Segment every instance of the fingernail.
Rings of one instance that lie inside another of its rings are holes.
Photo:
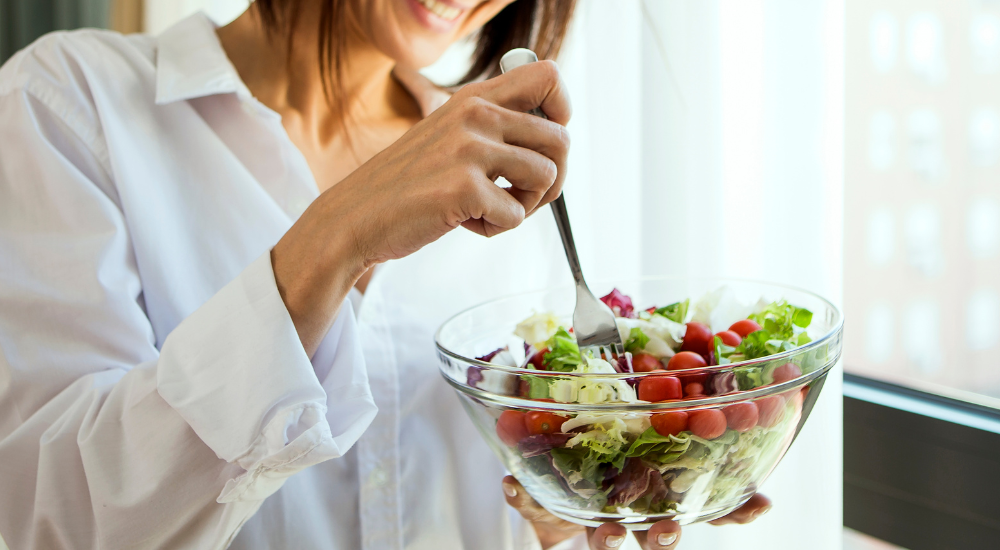
[[[657,543],[662,546],[668,546],[676,542],[677,538],[677,533],[660,533],[657,538]]]
[[[605,538],[605,545],[612,548],[616,548],[620,546],[624,541],[626,537],[619,535],[610,535]]]
[[[517,496],[517,492],[516,488],[512,485],[506,483],[502,484],[504,493],[510,498],[513,498]]]
[[[759,518],[759,517],[764,515],[771,510],[772,506],[768,505],[767,505],[757,511],[754,515],[754,519]]]

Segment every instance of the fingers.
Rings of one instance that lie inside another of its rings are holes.
[[[522,223],[526,215],[525,207],[506,190],[498,187],[490,180],[485,179],[474,187],[474,191],[463,198],[465,202],[463,227],[487,237],[494,236],[516,227]]]
[[[641,547],[645,550],[672,550],[678,548],[681,535],[681,526],[674,521],[664,520],[656,523],[646,532],[635,531],[634,533]]]
[[[557,517],[542,507],[534,500],[514,477],[508,475],[503,479],[502,486],[507,503],[521,514],[524,519],[532,523],[542,542],[560,542],[583,531],[582,527]]]
[[[549,203],[559,196],[567,173],[570,136],[565,127],[524,113],[508,112],[504,117],[501,138],[505,143],[539,153],[555,164],[555,177],[533,208],[528,208],[529,215],[539,208]]]
[[[522,204],[526,213],[530,214],[539,207],[541,202],[555,182],[558,174],[558,167],[550,158],[531,150],[504,144],[499,144],[492,147],[487,161],[486,172],[488,179],[495,180],[502,175],[512,184],[507,192]]]
[[[613,523],[607,523],[595,528],[588,528],[588,539],[591,550],[614,550],[619,548],[623,545],[628,533],[625,527],[619,524]]]
[[[572,110],[565,84],[562,80],[557,65],[551,61],[541,61],[519,67],[493,79],[475,85],[471,90],[501,106],[514,111],[527,112],[539,106],[549,119],[564,126],[571,118]]]
[[[507,503],[521,514],[523,518],[531,522],[546,521],[551,514],[538,504],[527,492],[513,476],[507,475],[502,482],[502,487]]]
[[[759,494],[754,494],[746,503],[736,510],[729,514],[721,518],[709,522],[714,525],[739,524],[745,524],[753,521],[767,513],[771,508],[771,501],[763,495]]]

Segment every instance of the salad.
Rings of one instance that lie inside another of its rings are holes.
[[[512,472],[536,498],[569,510],[588,510],[599,515],[709,515],[713,509],[726,510],[754,492],[790,444],[800,419],[808,386],[715,407],[701,405],[658,412],[596,412],[562,413],[548,410],[506,409],[495,420],[495,437],[503,446]],[[630,298],[616,289],[602,299],[614,312],[626,353],[616,360],[580,352],[573,334],[553,313],[536,313],[516,326],[515,334],[523,343],[523,357],[505,346],[477,359],[482,361],[538,371],[538,375],[520,376],[512,393],[524,399],[558,403],[591,404],[680,402],[718,395],[729,395],[792,380],[821,365],[827,357],[806,357],[798,363],[783,361],[755,361],[740,368],[741,362],[769,357],[808,344],[812,312],[784,301],[743,304],[725,287],[696,300],[636,310]],[[489,372],[474,368],[468,371],[469,385],[490,390]],[[616,375],[605,378],[564,376],[568,373]],[[632,379],[622,373],[642,373]]]

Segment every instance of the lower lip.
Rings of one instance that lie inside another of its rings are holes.
[[[450,21],[444,19],[436,15],[416,0],[406,0],[417,20],[425,27],[433,31],[440,32],[446,32],[452,30],[457,24],[461,18],[461,15]]]

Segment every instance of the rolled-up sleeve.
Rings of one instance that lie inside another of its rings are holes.
[[[219,458],[240,465],[246,472],[228,482],[218,501],[259,500],[274,492],[286,476],[325,459],[342,456],[361,435],[376,413],[363,365],[352,306],[345,300],[341,313],[322,344],[315,367],[306,354],[276,286],[269,253],[261,256],[238,277],[175,329],[165,341],[157,366],[157,391]],[[316,369],[326,373],[322,385],[316,374]]]
[[[344,454],[364,432],[376,414],[350,302],[346,302],[313,360],[306,355],[276,285],[267,251],[177,326],[157,350],[125,217],[119,208],[99,138],[86,128],[86,113],[72,112],[70,100],[15,78],[0,93],[0,533],[12,548],[224,548],[263,501],[299,470]]]

